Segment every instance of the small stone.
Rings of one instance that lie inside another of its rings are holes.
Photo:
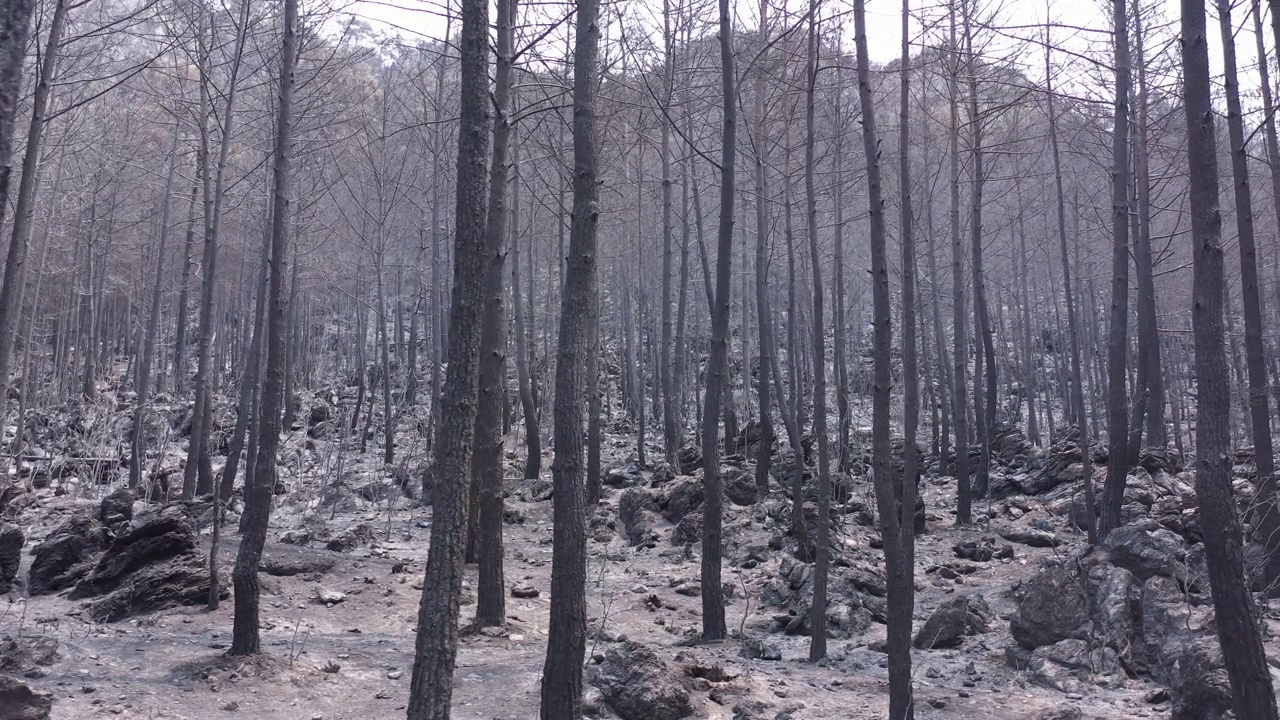
[[[971,697],[971,695],[968,691],[962,690],[958,692],[958,696],[961,698],[967,698]]]
[[[632,593],[639,594],[644,594],[650,592],[646,585],[638,584],[633,586],[630,590]]]
[[[930,701],[931,706],[936,709],[943,709],[947,706],[946,700],[939,698]]]
[[[321,602],[330,606],[343,602],[346,598],[346,594],[339,591],[321,588],[317,591],[316,598]]]
[[[403,675],[402,671],[398,669],[394,669],[387,672],[386,677],[391,680],[396,680],[400,679]]]
[[[230,712],[236,711],[239,707],[237,702],[233,701],[222,706],[222,710]]]
[[[1144,702],[1151,704],[1158,704],[1166,702],[1169,700],[1169,691],[1165,688],[1160,688],[1149,692],[1145,695]]]

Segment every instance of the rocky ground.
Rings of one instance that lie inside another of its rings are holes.
[[[431,510],[415,500],[416,467],[377,467],[340,438],[319,399],[282,452],[282,482],[262,573],[265,655],[248,661],[227,659],[232,603],[205,611],[212,512],[209,501],[186,503],[132,497],[116,464],[84,461],[103,452],[89,443],[74,460],[55,448],[23,460],[0,530],[0,650],[0,718],[257,718],[346,720],[404,717]],[[974,526],[954,529],[955,483],[932,465],[923,482],[925,534],[918,539],[915,664],[919,718],[1027,720],[1150,718],[1209,720],[1226,717],[1226,685],[1212,625],[1190,477],[1172,453],[1148,453],[1130,481],[1123,528],[1102,548],[1088,549],[1074,523],[1082,517],[1080,449],[1070,436],[1034,451],[1015,430],[998,436],[991,496],[976,506]],[[731,587],[727,642],[699,644],[699,543],[702,498],[696,452],[682,454],[682,468],[639,468],[628,461],[634,440],[617,427],[606,438],[605,498],[590,517],[588,714],[627,720],[885,718],[884,582],[870,485],[858,475],[837,477],[828,660],[806,663],[811,566],[796,560],[796,543],[787,533],[791,500],[777,482],[761,497],[742,454],[726,457],[725,584]],[[508,626],[464,634],[458,664],[454,717],[514,720],[535,718],[545,648],[552,531],[549,481],[508,480],[505,534]],[[160,419],[156,430],[172,448],[158,463],[181,457],[181,425]],[[219,557],[225,583],[237,542],[233,512]],[[1247,503],[1249,457],[1238,457],[1240,496]],[[783,447],[774,470],[784,481],[795,460]],[[414,446],[407,427],[401,455],[422,457]],[[464,624],[474,607],[473,582],[464,599]],[[1280,658],[1280,644],[1268,639],[1268,652]],[[520,477],[512,451],[508,477]]]

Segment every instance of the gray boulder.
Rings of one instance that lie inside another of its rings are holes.
[[[49,720],[54,697],[48,692],[36,690],[16,678],[6,675],[0,675],[0,718],[7,720]]]
[[[637,488],[629,488],[623,492],[619,500],[618,509],[618,515],[629,543],[633,546],[638,546],[648,542],[652,542],[656,537],[653,527],[652,517],[649,509],[652,504],[652,499],[649,493],[645,490]]]
[[[33,549],[29,574],[28,591],[33,596],[56,592],[72,586],[93,568],[92,557],[103,545],[103,531],[96,521],[87,515],[76,515],[60,525],[42,542]]]
[[[169,505],[159,512],[145,515],[137,520],[124,532],[115,538],[88,576],[78,583],[70,597],[75,598],[92,597],[115,589],[137,571],[155,563],[194,553],[198,540],[193,522],[180,505]]]
[[[679,720],[693,715],[694,709],[690,700],[690,684],[687,678],[671,669],[654,651],[637,642],[630,641],[607,650],[592,683],[601,690],[603,699],[622,720]]]
[[[995,616],[982,595],[975,594],[954,598],[945,602],[934,611],[914,638],[913,646],[919,649],[949,648],[959,646],[963,637],[989,632],[989,621]]]
[[[1108,552],[1110,563],[1130,571],[1140,583],[1158,575],[1176,578],[1185,578],[1187,553],[1183,539],[1153,521],[1144,521],[1133,524],[1121,526],[1110,532],[1101,545]]]

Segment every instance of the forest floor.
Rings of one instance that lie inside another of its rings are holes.
[[[93,623],[75,602],[56,595],[27,598],[15,590],[0,618],[0,635],[56,638],[60,657],[29,684],[54,695],[52,719],[129,718],[201,720],[238,717],[280,720],[368,720],[404,717],[431,511],[364,500],[354,494],[334,509],[319,507],[313,490],[279,498],[266,553],[304,571],[288,577],[262,576],[263,656],[245,661],[226,658],[233,610],[229,599],[214,613],[190,606],[147,614],[112,624]],[[597,525],[588,544],[589,657],[601,655],[624,637],[649,647],[677,673],[720,665],[722,682],[693,681],[693,718],[881,720],[888,713],[883,624],[829,642],[829,659],[817,664],[806,662],[809,637],[758,631],[778,609],[761,607],[766,585],[778,575],[784,551],[771,552],[758,563],[740,563],[745,548],[765,547],[780,527],[767,508],[786,504],[778,490],[757,506],[726,504],[724,581],[736,588],[727,610],[730,640],[707,644],[694,642],[700,623],[698,546],[671,543],[675,526],[657,516],[654,547],[631,547],[615,517],[621,490],[606,487]],[[957,649],[913,651],[918,717],[957,720],[1168,718],[1170,709],[1150,680],[1122,676],[1071,694],[1035,685],[1006,662],[1015,588],[1045,562],[1061,556],[1084,540],[1031,498],[1021,501],[1017,519],[999,517],[1002,526],[1052,522],[1064,544],[1052,549],[1015,545],[1015,557],[974,564],[973,573],[946,580],[937,568],[956,561],[953,545],[990,535],[1002,509],[985,503],[975,507],[978,525],[954,528],[954,484],[937,478],[923,484],[929,531],[918,539],[916,627],[941,603],[962,594],[980,593],[995,613],[990,632],[965,638]],[[528,481],[510,480],[505,541],[505,580],[539,590],[535,598],[507,598],[508,627],[463,634],[455,679],[454,717],[461,719],[518,720],[536,719],[548,621],[551,560],[551,500],[535,500]],[[95,506],[107,488],[85,486],[64,495],[41,489],[19,518],[28,536],[22,578],[33,546],[73,509]],[[364,524],[375,530],[374,540],[347,554],[281,543],[276,538],[305,524],[337,532]],[[873,568],[882,564],[881,552],[872,548],[873,529],[839,517],[837,540],[845,556]],[[782,650],[781,660],[749,659],[742,654],[742,635],[762,636]],[[621,464],[634,441],[616,435],[607,439],[605,467]],[[596,661],[587,669],[587,703],[593,715],[613,716],[591,683]],[[468,565],[462,623],[468,623],[474,610],[475,565]],[[232,531],[219,556],[227,584],[238,538]],[[342,593],[340,602],[321,603],[321,590]],[[870,500],[870,488],[855,480],[854,494]],[[519,477],[514,453],[508,453],[509,477]],[[1269,640],[1269,656],[1280,657],[1280,645]]]

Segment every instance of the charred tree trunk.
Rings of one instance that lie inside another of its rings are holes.
[[[271,242],[271,267],[268,284],[269,315],[266,338],[267,358],[260,417],[257,423],[258,446],[252,484],[247,488],[244,531],[232,575],[234,590],[234,617],[231,656],[244,656],[260,653],[258,571],[265,542],[276,479],[276,465],[280,434],[278,421],[283,397],[287,327],[285,311],[284,276],[288,243],[288,227],[292,146],[292,121],[296,38],[295,31],[298,19],[297,0],[285,0],[275,147]]]
[[[590,336],[596,325],[597,240],[599,197],[595,102],[600,30],[598,0],[579,0],[577,8],[573,82],[573,202],[566,279],[562,295],[556,371],[553,478],[555,496],[551,591],[555,603],[551,609],[546,658],[541,681],[541,720],[579,720],[582,716],[582,675],[586,638],[586,539],[583,470],[583,392],[588,355],[596,348]]]
[[[724,639],[727,634],[721,573],[722,551],[722,490],[719,468],[718,430],[728,372],[728,330],[734,214],[737,101],[735,85],[731,11],[729,0],[719,0],[719,35],[723,108],[722,114],[721,181],[714,303],[711,315],[711,349],[707,370],[707,379],[702,427],[702,443],[705,499],[701,565],[702,603],[702,638],[707,641]]]
[[[459,117],[456,199],[456,227],[452,295],[448,332],[448,366],[439,404],[439,418],[433,451],[435,483],[430,548],[421,603],[407,716],[411,720],[442,720],[449,719],[457,651],[459,606],[467,525],[468,488],[466,480],[471,464],[477,402],[483,297],[474,290],[485,286],[488,245],[486,233],[486,162],[489,152],[488,43],[489,9],[486,0],[465,0],[461,6]]]
[[[1182,49],[1194,266],[1194,288],[1193,321],[1197,391],[1196,455],[1198,464],[1195,483],[1202,527],[1215,529],[1203,535],[1211,589],[1217,620],[1217,630],[1232,690],[1233,705],[1236,717],[1263,720],[1276,720],[1277,707],[1259,628],[1253,617],[1249,595],[1245,585],[1241,529],[1231,485],[1231,450],[1229,433],[1230,397],[1222,318],[1225,283],[1218,202],[1218,176],[1207,44],[1206,14],[1203,0],[1182,0]]]

